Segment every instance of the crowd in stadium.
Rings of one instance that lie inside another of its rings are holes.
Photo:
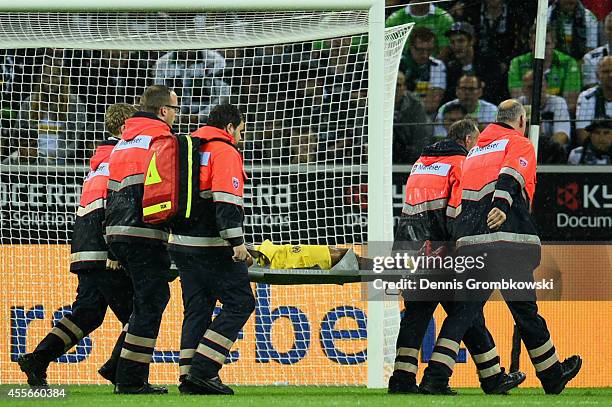
[[[103,110],[112,103],[138,103],[137,98],[148,84],[164,84],[177,90],[181,107],[178,131],[192,131],[205,122],[212,105],[230,101],[245,107],[247,122],[255,125],[246,131],[245,159],[295,164],[334,159],[346,164],[359,164],[366,146],[362,139],[366,122],[366,49],[350,40],[338,43],[319,42],[254,48],[189,51],[93,51],[36,49],[0,51],[1,119],[0,158],[3,164],[61,164],[84,163],[97,141],[103,140]],[[387,0],[387,27],[412,22],[416,23],[402,55],[395,97],[393,159],[396,164],[413,163],[425,145],[445,136],[450,125],[465,115],[477,119],[482,127],[495,120],[497,103],[512,96],[530,107],[533,81],[532,67],[537,1],[507,0],[459,0],[430,4],[404,5],[421,1]],[[612,138],[609,119],[612,114],[612,56],[608,56],[612,33],[612,17],[606,3],[595,0],[550,0],[542,95],[539,161],[547,163],[594,164],[609,164]]]
[[[404,6],[402,1],[390,1],[401,6],[388,8],[387,27],[412,22],[416,23],[401,62],[396,94],[394,158],[395,163],[409,163],[419,156],[421,148],[436,138],[445,137],[448,127],[458,119],[467,115],[478,120],[481,125],[494,121],[498,103],[509,97],[516,98],[528,107],[531,103],[533,79],[532,67],[535,38],[536,1],[494,0],[471,1],[461,0],[436,4],[419,4]],[[555,0],[549,5],[544,65],[544,76],[541,100],[540,161],[544,163],[566,163],[570,154],[572,164],[610,164],[610,149],[612,138],[609,119],[612,114],[612,58],[608,56],[612,35],[612,17],[605,2],[582,0]],[[592,132],[606,133],[605,137],[587,137]],[[423,126],[419,123],[433,121],[437,126]]]

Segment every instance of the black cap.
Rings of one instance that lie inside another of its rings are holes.
[[[588,125],[585,129],[586,131],[591,132],[595,130],[600,128],[607,129],[612,129],[612,119],[606,118],[601,118],[599,119],[594,119],[592,123]]]
[[[454,34],[464,34],[470,37],[470,38],[474,38],[474,34],[475,34],[473,26],[469,22],[460,21],[452,24],[451,28],[445,32],[445,37],[449,37]]]

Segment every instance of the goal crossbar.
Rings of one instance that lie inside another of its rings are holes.
[[[189,11],[193,12],[206,11],[240,11],[303,10],[366,10],[378,3],[382,3],[382,0],[268,0],[263,1],[249,0],[233,0],[230,5],[226,0],[174,0],[170,3],[165,0],[134,0],[127,2],[123,0],[92,0],[86,1],[74,0],[51,1],[47,0],[29,0],[25,2],[0,2],[0,11],[41,12],[112,12],[145,11],[184,12]]]

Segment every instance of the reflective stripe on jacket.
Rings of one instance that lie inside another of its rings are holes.
[[[156,138],[173,134],[168,124],[153,114],[144,112],[138,112],[125,122],[125,128],[120,140],[113,149],[109,161],[109,174],[106,219],[106,235],[109,243],[116,241],[130,241],[135,239],[143,241],[167,241],[168,235],[167,230],[163,227],[144,223],[142,217],[142,209],[143,187],[146,175],[149,149]]]
[[[71,242],[70,271],[75,272],[86,270],[102,270],[106,268],[107,252],[107,247],[104,237],[104,211],[107,194],[107,184],[109,175],[108,166],[108,159],[114,146],[118,140],[111,139],[102,143],[96,150],[90,161],[90,170],[84,181],[77,214],[73,228],[73,233]]]
[[[204,126],[191,135],[200,138],[205,142],[200,149],[200,199],[197,205],[193,210],[195,214],[194,219],[186,224],[174,227],[168,243],[172,248],[186,250],[199,247],[238,246],[244,243],[244,234],[243,225],[244,215],[243,204],[244,184],[248,177],[244,173],[242,155],[235,146],[235,142],[232,136],[223,130],[209,126]]]
[[[505,123],[496,123],[488,126],[481,134],[475,147],[469,152],[463,167],[462,190],[462,210],[457,222],[457,246],[497,242],[506,242],[540,244],[536,227],[529,210],[535,190],[536,178],[536,160],[534,148],[529,140]],[[499,230],[493,231],[488,228],[486,220],[489,212],[494,206],[506,213],[506,220]]]
[[[467,151],[464,147],[449,139],[444,139],[424,149],[423,154],[414,165],[406,184],[405,199],[399,226],[395,239],[397,248],[410,246],[402,245],[398,242],[422,242],[426,240],[443,242],[451,239],[451,234],[449,221],[455,218],[457,213],[460,209],[460,205],[451,206],[454,201],[461,202],[454,197],[460,195],[460,182],[463,164]]]

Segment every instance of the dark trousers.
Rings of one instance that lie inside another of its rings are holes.
[[[561,374],[561,366],[553,343],[545,321],[539,314],[536,299],[536,291],[531,289],[518,291],[500,290],[512,315],[535,368],[537,377],[543,382],[558,380]],[[460,254],[467,256],[477,256],[487,253],[486,260],[486,269],[480,281],[491,281],[500,280],[500,277],[526,282],[533,281],[533,272],[539,263],[539,248],[531,245],[496,244],[492,245],[474,246],[460,249]],[[459,295],[463,301],[459,301],[444,321],[438,338],[460,341],[478,316],[482,314],[482,309],[492,290],[488,289],[477,291],[463,291]],[[443,365],[435,361],[431,361],[424,375],[434,378],[447,380],[451,373]]]
[[[131,281],[123,270],[86,270],[78,273],[77,295],[72,307],[72,313],[63,317],[54,327],[50,333],[41,341],[34,351],[43,363],[48,364],[62,355],[79,342],[83,337],[87,336],[102,324],[109,306],[123,326],[127,324],[132,311],[132,301],[133,291]],[[116,363],[120,352],[115,348],[108,363]],[[124,334],[123,332],[117,341],[118,345],[122,342]]]
[[[400,327],[396,347],[395,371],[400,371],[408,375],[408,380],[416,382],[416,373],[418,366],[418,351],[421,346],[424,335],[435,310],[439,303],[435,301],[414,301],[404,300],[405,310],[400,323]],[[498,356],[493,338],[486,327],[484,316],[481,309],[473,323],[466,331],[463,340],[476,364],[481,382],[484,388],[490,383],[496,381],[501,373]],[[456,349],[447,342],[444,348],[445,354],[455,360],[459,348]],[[453,302],[440,302],[447,313],[451,314],[455,305]],[[461,339],[455,342],[460,343]]]
[[[134,287],[133,304],[133,311],[130,317],[127,333],[120,352],[120,356],[116,376],[116,383],[120,385],[133,386],[138,386],[148,381],[149,369],[163,314],[170,297],[170,293],[168,281],[170,262],[166,247],[161,244],[151,244],[112,242],[110,248],[121,264],[126,268]]]
[[[217,376],[230,351],[240,331],[255,308],[255,300],[251,288],[246,263],[232,261],[232,249],[227,247],[220,248],[202,248],[196,253],[192,252],[172,251],[171,255],[179,271],[183,295],[184,311],[181,340],[180,376],[188,374],[205,379]],[[217,300],[222,303],[222,310],[213,321],[212,316]]]

